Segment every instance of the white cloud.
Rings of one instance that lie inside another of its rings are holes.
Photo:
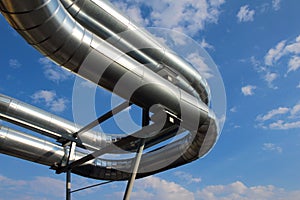
[[[68,101],[64,98],[58,98],[55,92],[56,91],[41,90],[36,92],[30,97],[34,100],[35,103],[44,103],[51,111],[58,112],[62,112],[66,109]]]
[[[300,194],[300,191],[287,191],[281,188],[278,188],[272,185],[262,186],[255,186],[249,187],[239,181],[226,185],[216,185],[208,186],[202,189],[197,191],[196,195],[196,200],[251,200],[256,199],[265,200],[269,199],[276,200],[293,200],[298,198]]]
[[[208,200],[227,199],[238,199],[233,197],[238,195],[242,195],[246,192],[247,188],[242,182],[238,181],[227,185],[214,185],[208,186],[201,190],[198,190],[197,193],[197,200]]]
[[[122,1],[118,0],[116,0],[115,2],[114,0],[114,5],[124,12],[126,17],[127,14],[137,25],[146,26],[149,24],[149,19],[145,18],[143,18],[142,13],[142,12],[139,6],[136,5],[138,5],[138,1],[136,0],[136,2],[132,1],[132,3]]]
[[[10,59],[9,62],[9,66],[16,69],[21,67],[23,65],[16,59]]]
[[[214,50],[214,48],[211,44],[207,43],[205,39],[203,38],[201,42],[200,41],[200,46],[205,49],[209,49]]]
[[[284,107],[280,107],[276,109],[274,109],[272,110],[267,113],[266,115],[260,116],[257,117],[257,120],[261,121],[265,121],[269,120],[278,115],[280,115],[288,113],[291,110],[288,108]]]
[[[72,73],[71,73],[64,69],[55,65],[52,61],[45,57],[39,59],[39,63],[43,66],[44,70],[44,74],[46,77],[48,79],[52,81],[57,83],[63,81],[64,81],[72,77],[73,76]]]
[[[286,40],[283,40],[276,44],[276,47],[270,48],[264,57],[264,61],[257,60],[253,55],[250,59],[251,64],[258,73],[262,73],[264,80],[268,83],[268,87],[274,89],[278,89],[278,87],[273,85],[273,82],[278,79],[280,74],[282,70],[280,69],[276,69],[275,67],[287,66],[287,70],[283,77],[286,78],[290,72],[294,72],[300,69],[300,35],[295,38],[295,39],[290,41]],[[273,72],[276,70],[277,72]],[[300,82],[299,87],[300,89]]]
[[[17,199],[21,200],[36,199],[61,199],[64,197],[65,191],[65,185],[64,181],[52,178],[46,177],[35,177],[34,179],[30,180],[19,180],[13,179],[0,175],[0,188],[1,196],[6,198],[4,199]]]
[[[280,147],[272,143],[264,143],[262,149],[265,151],[274,151],[280,153],[282,153],[283,149]]]
[[[275,11],[277,11],[281,8],[280,7],[281,0],[272,0],[272,6]]]
[[[277,63],[278,60],[287,55],[291,56],[291,58],[289,64],[289,71],[298,69],[299,67],[299,56],[296,55],[299,54],[300,54],[300,34],[295,40],[295,41],[287,43],[286,39],[282,41],[277,44],[275,48],[271,48],[265,56],[265,64],[268,66],[272,66]]]
[[[265,64],[268,66],[273,66],[273,64],[277,62],[285,53],[285,49],[286,41],[282,41],[278,43],[275,48],[270,49],[265,57]]]
[[[269,87],[274,89],[278,89],[279,88],[273,85],[273,81],[277,79],[279,75],[276,73],[267,72],[267,74],[265,76],[265,81],[267,82]]]
[[[290,112],[291,114],[291,116],[289,117],[294,118],[295,118],[299,116],[300,116],[300,103],[298,104],[297,104],[292,108]]]
[[[285,191],[285,189],[276,187],[272,185],[266,185],[248,186],[244,183],[240,181],[236,181],[232,183],[221,185],[211,185],[204,187],[196,192],[192,192],[175,183],[154,176],[150,176],[136,181],[135,187],[131,197],[132,200],[155,200],[159,199],[172,200],[183,200],[181,199],[190,200],[248,200],[259,199],[264,200],[268,199],[277,200],[296,200],[300,195],[300,190]],[[13,179],[0,175],[0,187],[1,197],[5,197],[5,199],[16,199],[20,200],[37,199],[63,199],[65,194],[65,181],[48,177],[35,177],[30,180],[21,180]],[[73,188],[78,188],[84,185],[91,185],[86,182],[86,179],[80,179],[76,178]],[[108,195],[112,199],[121,199],[124,191],[116,193],[111,193]],[[266,146],[272,147],[272,145],[267,144]],[[95,189],[89,191],[91,194]]]
[[[192,35],[204,29],[206,23],[217,23],[220,11],[219,10],[221,5],[225,3],[225,0],[213,0],[209,1],[203,0],[170,1],[171,0],[158,0],[146,1],[134,0],[129,2],[131,3],[122,4],[120,0],[115,0],[116,5],[136,21],[151,26],[161,27],[176,30],[182,31],[188,34]]]
[[[253,21],[254,20],[255,10],[250,10],[248,5],[243,5],[245,6],[240,7],[240,9],[237,15],[238,21],[241,22]]]
[[[181,180],[185,182],[186,184],[199,183],[201,182],[201,178],[197,177],[194,177],[190,174],[186,172],[182,171],[177,171],[173,174]]]
[[[180,200],[185,199],[194,200],[195,198],[193,193],[184,188],[178,184],[154,176],[150,176],[140,180],[137,180],[135,185],[136,189],[135,190],[132,194],[131,199],[136,200],[146,200],[165,199]]]
[[[270,110],[267,114],[263,115],[258,115],[256,119],[257,120],[261,122],[258,126],[263,128],[265,129],[286,130],[300,128],[300,120],[296,120],[300,118],[300,103],[299,103],[295,105],[289,108],[290,107],[280,107],[276,109]],[[266,123],[269,119],[270,122]]]
[[[188,59],[190,63],[194,66],[194,68],[200,72],[204,77],[204,78],[208,79],[213,77],[213,73],[212,75],[211,70],[209,67],[204,61],[204,60],[201,56],[200,57],[198,53],[193,53],[189,55],[188,55],[187,59]]]
[[[230,110],[230,112],[235,113],[237,112],[237,107],[232,107]]]
[[[277,120],[279,121],[270,124],[269,127],[271,129],[286,130],[298,128],[300,128],[300,121],[290,122],[285,122],[282,120]]]
[[[248,85],[246,86],[245,86],[241,88],[242,93],[246,96],[250,96],[254,95],[254,91],[256,88],[257,87],[252,85]]]
[[[51,103],[50,110],[54,111],[55,112],[63,112],[65,110],[67,106],[66,105],[68,101],[66,99],[62,98],[59,98],[57,99]]]
[[[298,56],[293,56],[290,60],[288,64],[288,73],[292,71],[295,71],[300,68],[300,57]]]
[[[56,95],[57,94],[53,91],[41,90],[35,93],[31,96],[33,100],[37,102],[41,100],[43,100],[47,103],[48,103],[54,100],[54,99]]]
[[[261,62],[258,60],[253,56],[251,56],[250,59],[250,61],[253,67],[259,72],[265,71],[265,67],[262,67]]]
[[[35,179],[26,184],[32,189],[32,190],[37,192],[41,192],[48,195],[51,195],[59,197],[64,197],[65,189],[64,184],[65,186],[65,182],[64,181],[48,177],[35,177]]]
[[[300,81],[299,84],[295,87],[299,89],[300,89]]]
[[[300,35],[296,38],[295,42],[292,43],[286,46],[286,50],[287,52],[296,54],[300,54]]]

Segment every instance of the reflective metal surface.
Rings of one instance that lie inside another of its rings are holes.
[[[163,148],[158,148],[148,152],[143,155],[137,177],[142,177],[182,165],[190,162],[206,154],[213,146],[218,136],[218,129],[215,118],[208,108],[209,100],[209,88],[206,82],[201,76],[190,64],[162,45],[146,32],[138,28],[127,18],[122,15],[106,1],[97,0],[0,0],[1,13],[6,19],[24,38],[29,44],[61,66],[74,73],[87,79],[137,105],[144,109],[149,109],[154,105],[159,105],[165,110],[180,119],[180,128],[189,132],[186,136],[175,141]],[[45,112],[5,96],[0,96],[0,106],[1,118],[56,139],[66,138],[78,130],[74,124]],[[63,164],[69,150],[23,133],[2,128],[1,133],[0,152],[54,167]],[[72,170],[73,173],[97,179],[116,180],[128,179],[133,159],[103,159],[97,158]],[[101,149],[106,147],[108,136],[102,133],[89,132],[82,138],[82,147]],[[169,138],[164,134],[175,132],[177,127],[173,129],[153,131],[161,137],[153,137],[148,146]],[[123,144],[119,148],[130,150],[132,144],[136,143],[137,139],[125,136],[117,139]],[[80,152],[78,148],[72,161],[78,160],[88,152]]]

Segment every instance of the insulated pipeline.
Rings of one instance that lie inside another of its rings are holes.
[[[208,107],[209,101],[209,88],[201,75],[188,63],[162,45],[158,44],[152,36],[136,27],[132,22],[118,12],[106,1],[98,0],[0,0],[0,8],[2,14],[10,24],[14,28],[20,33],[27,42],[43,54],[71,72],[93,82],[98,85],[147,110],[156,105],[160,106],[180,119],[180,129],[186,130],[188,135],[168,145],[164,148],[154,150],[144,154],[142,159],[138,177],[142,177],[188,163],[204,155],[212,148],[218,136],[218,129],[216,119]],[[0,101],[1,118],[54,138],[58,138],[69,135],[77,131],[75,126],[63,119],[48,114],[31,107],[27,111],[20,109],[18,114],[13,114],[7,109],[11,103],[19,104],[23,108],[29,107],[10,99],[11,102]],[[130,173],[131,159],[107,160],[97,158],[97,159],[75,168],[72,172],[91,178],[111,180],[120,180],[127,179]],[[100,149],[106,147],[107,135],[100,133],[89,133],[82,145]],[[22,158],[20,150],[3,145],[1,152]],[[125,142],[135,142],[129,137],[121,137],[120,140]],[[164,77],[164,74],[177,77],[176,82]],[[85,153],[78,152],[74,159],[80,159]],[[5,131],[11,135],[18,135],[17,131]],[[35,113],[43,113],[45,118],[38,118]],[[161,163],[165,157],[167,163],[162,167]],[[38,160],[25,156],[23,158],[33,161]],[[60,164],[63,163],[64,156],[60,156]],[[97,142],[93,144],[92,137],[96,137]],[[29,148],[35,149],[35,143],[27,143],[33,145]],[[38,163],[49,165],[49,163],[43,161]],[[51,165],[56,165],[58,161],[56,159]],[[6,98],[7,101],[8,97],[2,96],[2,100]],[[169,128],[165,133],[170,133]],[[153,139],[160,142],[158,138]],[[107,163],[112,163],[109,167]]]

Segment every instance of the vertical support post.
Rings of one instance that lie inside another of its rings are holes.
[[[68,170],[66,173],[66,200],[71,200],[71,170]]]
[[[128,181],[124,196],[123,200],[129,200],[130,198],[131,193],[133,188],[134,183],[138,170],[140,162],[144,148],[145,144],[145,139],[143,138],[141,138],[139,147],[138,148],[136,156],[134,163],[134,166],[130,177]],[[149,125],[149,111],[144,109],[143,108],[142,125],[144,127],[148,125]]]
[[[71,171],[72,169],[71,168],[67,170],[66,175],[66,200],[71,200]],[[69,154],[66,162],[66,166],[68,166],[70,162],[70,160],[73,160],[74,159],[74,155],[76,146],[76,143],[72,142],[71,141],[69,152]]]

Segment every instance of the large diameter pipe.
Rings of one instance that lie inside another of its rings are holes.
[[[63,136],[67,136],[71,138],[73,134],[79,130],[82,127],[67,120],[25,103],[4,95],[0,94],[0,117],[2,119],[40,133],[57,140],[61,139]],[[113,137],[108,137],[103,133],[98,132],[94,131],[88,131],[83,134],[79,138],[83,146],[90,149],[97,149],[105,147],[107,143],[111,143],[111,139],[117,139]]]
[[[55,139],[59,141],[63,142],[74,136],[71,135],[75,133],[82,127],[72,122],[33,106],[20,101],[11,97],[0,94],[0,119],[4,120],[9,122],[23,127],[34,131]],[[121,139],[127,135],[123,134],[107,134],[100,132],[89,130],[78,136],[78,141],[81,143],[76,145],[85,148],[92,150],[97,150],[105,147],[113,142]],[[177,127],[171,127],[165,131],[161,131],[160,133],[153,137],[146,139],[146,144],[145,149],[159,143],[170,138],[179,133]],[[129,144],[122,147],[124,150],[117,148],[112,153],[127,153],[131,151],[135,151],[138,146]],[[161,121],[166,117],[164,113],[157,115],[164,115],[159,120],[157,119],[154,121]],[[138,142],[139,138],[136,138]],[[137,144],[137,142],[131,143]],[[155,115],[152,117],[156,117]]]
[[[59,64],[71,71],[101,86],[143,108],[148,109],[155,104],[159,104],[165,109],[176,115],[182,119],[182,127],[190,131],[190,134],[178,142],[182,145],[172,146],[178,143],[173,143],[165,149],[151,152],[149,152],[149,156],[147,162],[151,158],[155,158],[155,164],[159,163],[163,158],[174,158],[175,155],[181,155],[179,159],[161,170],[165,170],[174,167],[190,162],[204,155],[214,144],[218,135],[215,117],[210,116],[208,107],[196,97],[187,92],[140,63],[132,57],[125,54],[119,49],[101,38],[76,21],[58,0],[1,0],[0,7],[2,13],[9,22],[30,44]],[[109,178],[92,165],[87,165],[80,167],[86,167],[86,171],[81,169],[78,173],[90,177],[100,177]],[[172,55],[170,57],[175,58],[167,65],[172,65],[177,62],[182,62]],[[184,72],[189,70],[183,68],[177,71],[184,77]],[[111,178],[118,179],[122,176]],[[116,173],[111,170],[112,174]],[[197,88],[193,84],[192,87]],[[143,158],[147,158],[146,154]]]
[[[148,110],[153,104],[160,104],[175,114],[180,117],[183,111],[188,111],[189,113],[182,122],[188,130],[190,125],[194,126],[196,120],[196,126],[200,126],[205,120],[207,116],[208,110],[207,106],[201,101],[189,94],[127,55],[106,41],[100,38],[78,23],[65,9],[63,5],[57,0],[48,1],[44,0],[36,1],[21,1],[25,4],[29,4],[26,12],[23,12],[24,8],[20,8],[20,4],[19,0],[3,0],[1,6],[2,13],[11,24],[27,41],[41,52],[69,70],[89,80]],[[31,20],[39,15],[40,20]],[[175,58],[174,62],[181,61]],[[187,71],[183,67],[181,71]],[[189,124],[190,120],[194,123]]]
[[[59,146],[49,142],[29,135],[0,125],[0,153],[3,153],[12,156],[27,160],[48,166],[59,165],[65,153],[64,152],[63,148]]]
[[[165,68],[169,68],[178,73],[186,79],[188,84],[182,79],[174,77],[182,89],[197,96],[200,94],[201,100],[208,104],[210,92],[206,80],[189,64],[169,49],[163,45],[158,43],[154,37],[145,31],[141,29],[130,19],[121,14],[114,6],[107,1],[103,0],[92,0],[88,1],[84,0],[61,0],[65,7],[74,18],[82,25],[100,37],[116,47],[120,50],[141,63],[144,64],[153,71],[157,72]],[[193,88],[189,86],[193,84]]]
[[[27,134],[25,133],[1,126],[0,129],[0,153],[2,153],[45,165],[50,166],[54,169],[64,163],[69,154],[68,150],[58,145]],[[185,138],[172,143],[164,148],[149,152],[143,155],[138,172],[137,177],[140,178],[173,168],[190,162],[198,156],[201,156],[198,151],[200,143],[203,144],[203,137],[195,137],[192,142],[190,137],[187,135]],[[129,159],[111,160],[97,158],[73,169],[72,172],[86,177],[105,180],[127,180],[132,172],[130,171],[134,158]],[[87,155],[76,150],[73,159],[77,160]],[[211,130],[215,133],[214,126],[210,126]],[[204,151],[208,150],[204,146]]]

